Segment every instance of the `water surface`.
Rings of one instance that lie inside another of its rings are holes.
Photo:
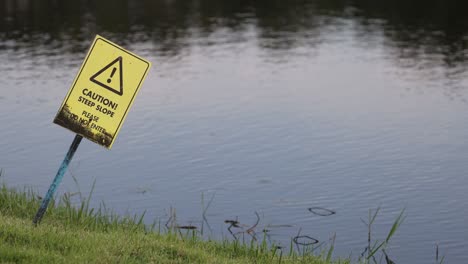
[[[68,2],[0,0],[0,167],[5,170],[4,182],[20,188],[30,186],[44,194],[74,136],[74,134],[51,123],[95,35],[99,34],[152,61],[153,66],[111,151],[87,141],[83,141],[60,188],[61,193],[78,189],[71,176],[77,178],[81,192],[87,194],[96,179],[93,202],[96,207],[102,202],[120,214],[146,212],[146,221],[167,221],[171,207],[176,209],[178,223],[200,225],[202,218],[202,192],[206,202],[214,194],[214,199],[206,215],[212,230],[208,235],[218,238],[230,236],[224,219],[236,219],[248,225],[255,223],[257,211],[261,217],[258,231],[269,225],[293,225],[271,228],[271,240],[286,246],[297,231],[326,242],[336,233],[336,255],[358,257],[367,243],[367,230],[359,218],[366,218],[369,209],[382,208],[375,227],[376,238],[383,239],[394,218],[405,207],[407,217],[387,251],[396,263],[434,263],[436,243],[448,263],[464,263],[468,259],[467,156],[468,112],[468,27],[467,4],[456,1],[311,1],[196,1],[76,1]],[[306,209],[315,205],[337,211],[333,216],[319,217]]]

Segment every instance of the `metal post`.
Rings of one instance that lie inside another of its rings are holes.
[[[34,218],[33,222],[36,226],[40,222],[47,208],[50,201],[54,194],[64,175],[72,158],[78,147],[83,137],[77,134],[74,139],[61,165],[52,183],[49,188],[47,193],[43,200],[41,205]]]

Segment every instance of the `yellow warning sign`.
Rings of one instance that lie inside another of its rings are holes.
[[[55,123],[87,138],[92,141],[110,149],[134,100],[137,93],[143,82],[152,63],[143,59],[100,36],[96,36],[75,80],[54,120]]]

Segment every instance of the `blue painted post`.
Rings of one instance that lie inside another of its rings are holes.
[[[47,208],[50,201],[54,194],[64,175],[72,158],[78,147],[83,137],[77,134],[74,139],[61,165],[52,183],[49,188],[47,193],[43,200],[41,205],[34,218],[33,222],[36,226],[40,222]]]

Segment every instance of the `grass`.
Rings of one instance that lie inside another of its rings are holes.
[[[245,243],[237,241],[203,241],[195,231],[177,232],[170,231],[162,232],[160,225],[147,226],[142,223],[143,216],[121,217],[111,213],[102,208],[97,210],[89,208],[89,197],[82,200],[81,204],[77,207],[72,206],[70,195],[66,195],[58,202],[52,202],[41,223],[37,227],[31,223],[40,203],[40,199],[30,190],[12,190],[3,185],[0,189],[0,262],[5,263],[309,263],[313,264],[336,263],[349,263],[349,260],[331,260],[332,249],[324,252],[317,256],[310,254],[299,254],[292,251],[285,256],[276,246],[268,246],[265,240],[259,242]]]
[[[292,239],[289,251],[267,243],[266,237],[244,242],[244,239],[215,241],[203,240],[198,230],[182,230],[172,223],[168,227],[169,220],[163,228],[160,223],[156,222],[149,226],[143,223],[144,214],[140,216],[119,216],[107,210],[103,203],[99,209],[90,208],[89,204],[94,188],[94,182],[88,197],[82,197],[78,183],[74,177],[78,189],[79,203],[77,207],[71,203],[73,194],[66,194],[58,201],[52,201],[41,223],[37,226],[31,223],[42,199],[29,189],[15,190],[7,188],[4,184],[0,186],[0,263],[7,263],[283,263],[344,264],[351,263],[350,259],[332,259],[335,246],[335,236],[332,237],[328,246],[313,245],[301,246]],[[381,241],[375,240],[372,233],[372,227],[380,211],[379,207],[375,211],[370,210],[367,221],[360,219],[367,227],[367,244],[357,263],[365,264],[394,263],[385,251],[391,239],[404,220],[404,210],[398,215],[385,238]],[[214,197],[210,199],[205,208],[203,193],[202,196],[203,218]],[[439,259],[439,251],[437,245],[435,263],[444,263],[444,257]],[[171,219],[175,220],[175,210],[171,211]],[[256,224],[246,231],[253,231]],[[297,237],[308,238],[308,236],[300,236],[300,230]],[[0,168],[0,178],[3,173]]]
[[[386,237],[382,242],[372,240],[372,227],[380,210],[380,207],[375,210],[376,211],[369,210],[368,218],[367,222],[361,218],[361,221],[367,226],[368,232],[368,244],[361,256],[360,261],[364,263],[372,263],[376,264],[381,263],[385,257],[385,262],[388,264],[392,264],[394,263],[390,258],[385,250],[388,245],[390,240],[394,235],[396,231],[400,226],[404,220],[404,208],[395,220],[391,227],[391,228]],[[376,256],[379,251],[381,256],[379,261],[377,261]],[[367,253],[367,255],[364,254]]]

